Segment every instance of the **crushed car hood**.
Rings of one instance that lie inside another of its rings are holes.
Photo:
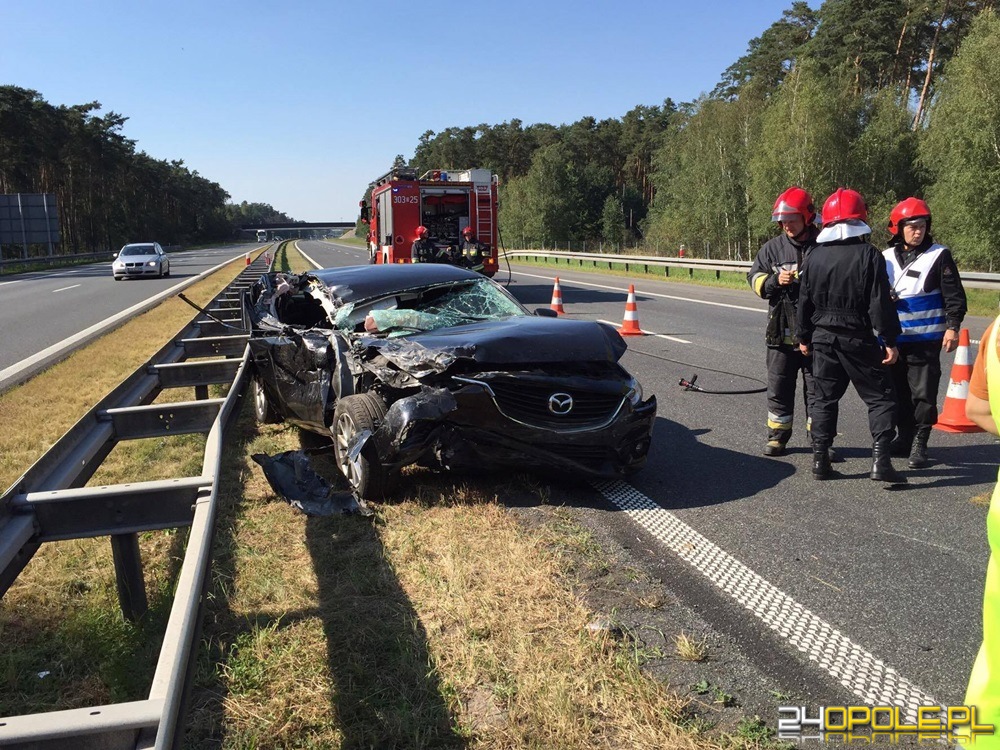
[[[427,369],[442,371],[457,359],[471,359],[482,365],[515,365],[566,362],[617,362],[627,349],[626,344],[613,328],[596,322],[536,317],[518,317],[499,321],[487,321],[437,330],[398,338],[365,339],[364,344],[404,370]]]

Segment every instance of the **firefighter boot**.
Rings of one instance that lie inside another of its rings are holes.
[[[930,464],[927,454],[927,445],[932,426],[926,425],[920,425],[916,430],[912,449],[909,455],[908,466],[912,469],[917,469],[924,468]]]
[[[812,472],[814,480],[825,480],[831,477],[832,471],[830,461],[829,448],[813,444],[813,457]]]
[[[906,428],[898,427],[897,434],[892,440],[890,445],[891,457],[906,457],[910,455],[912,445],[914,438],[914,432],[913,428]]]
[[[871,480],[894,485],[907,483],[907,478],[895,470],[891,462],[890,439],[873,443],[873,463],[870,475]]]
[[[786,446],[791,434],[791,430],[772,430],[768,431],[767,441],[763,450],[763,455],[771,457],[775,457],[784,455],[786,451]]]

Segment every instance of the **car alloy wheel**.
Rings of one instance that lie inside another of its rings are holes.
[[[251,386],[255,416],[258,422],[264,424],[274,424],[282,421],[281,416],[273,406],[268,396],[261,380],[259,376],[255,375],[252,379]]]
[[[374,434],[386,412],[385,402],[376,395],[368,392],[345,397],[337,401],[332,428],[335,456],[338,467],[356,494],[363,499],[379,499],[386,493],[389,481],[388,473],[379,460],[373,441],[367,443],[355,458],[350,457],[350,448],[357,436],[367,429]]]

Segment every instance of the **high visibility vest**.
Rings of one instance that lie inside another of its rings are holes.
[[[974,664],[965,698],[965,704],[977,706],[977,719],[979,724],[993,724],[997,731],[991,736],[979,736],[972,747],[982,750],[997,750],[1000,746],[1000,474],[993,493],[987,516],[987,534],[991,552],[987,568],[983,601],[983,640]],[[1000,316],[994,322],[986,350],[986,369],[990,408],[995,420],[1000,416],[1000,358],[997,354],[997,340],[1000,329]]]
[[[886,262],[890,285],[897,296],[895,304],[902,330],[897,343],[908,343],[941,340],[947,328],[942,290],[923,291],[927,278],[941,254],[947,248],[935,243],[904,268],[899,265],[894,248],[890,247],[883,252]]]

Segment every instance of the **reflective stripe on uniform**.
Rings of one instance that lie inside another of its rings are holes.
[[[898,296],[896,307],[902,331],[897,340],[900,344],[941,339],[947,329],[943,295],[939,289],[924,292],[927,279],[936,262],[946,248],[936,243],[905,268],[900,266],[892,246],[884,251],[890,284]]]
[[[763,286],[769,275],[765,273],[756,273],[751,279],[751,285],[755,293],[762,298],[764,297],[763,290]]]
[[[783,416],[777,415],[772,412],[768,412],[767,426],[771,429],[778,430],[791,430],[793,425],[793,415],[789,415]]]

